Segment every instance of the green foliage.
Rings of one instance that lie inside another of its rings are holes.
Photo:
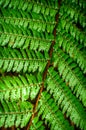
[[[9,129],[13,126],[18,130],[24,129],[31,130],[48,130],[46,129],[55,130],[74,130],[79,128],[81,130],[86,130],[86,2],[83,0],[27,0],[0,0],[0,129],[6,128]]]
[[[78,44],[78,43],[74,38],[69,35],[71,34],[66,33],[63,29],[60,33],[59,31],[60,35],[58,35],[56,41],[57,39],[57,42],[54,47],[55,49],[55,51],[58,47],[62,47],[63,51],[67,52],[70,56],[71,57],[75,60],[73,61],[77,61],[77,64],[79,64],[79,66],[85,74],[86,72],[86,55],[85,51],[81,51],[85,49],[84,48],[82,44]]]
[[[4,101],[4,100],[0,102],[1,106],[0,104],[0,127],[4,125],[4,123],[6,128],[9,127],[10,127],[15,124],[16,127],[20,126],[22,128],[27,124],[30,119],[32,113],[33,105],[29,102],[21,102],[15,103],[17,102],[12,102]]]
[[[80,101],[81,99],[83,104],[86,108],[86,95],[85,97],[86,92],[86,88],[85,83],[86,85],[86,80],[83,74],[80,70],[80,69],[77,65],[73,60],[72,58],[68,58],[70,57],[66,54],[60,49],[58,49],[57,52],[53,53],[54,68],[55,67],[57,67],[58,70],[60,75],[61,75],[63,80],[65,80],[65,82],[69,84],[69,85],[73,92],[77,94],[75,95],[80,98]]]
[[[45,15],[44,17],[41,13],[40,18],[39,15],[37,13],[31,12],[28,13],[21,10],[9,9],[1,8],[0,16],[0,20],[1,22],[5,21],[5,22],[10,24],[19,26],[19,27],[23,26],[24,28],[28,28],[29,30],[29,27],[32,31],[32,29],[36,30],[40,32],[41,31],[46,32],[44,31],[51,32],[52,32],[55,25],[54,17],[51,18],[51,17]]]
[[[63,0],[63,4],[62,2],[63,6],[62,4],[60,14],[66,16],[66,17],[70,16],[68,17],[76,23],[80,22],[79,23],[84,29],[86,26],[86,16],[85,18],[86,13],[85,8],[86,10],[86,2],[85,4],[84,0],[78,0],[80,1],[76,0],[67,1],[69,0]],[[79,1],[79,5],[78,3]],[[64,14],[65,12],[65,15]]]
[[[60,30],[62,29],[66,31],[64,32],[70,33],[71,36],[76,39],[76,41],[82,44],[84,44],[85,48],[86,46],[86,38],[84,38],[86,34],[86,32],[84,32],[77,28],[76,25],[72,24],[72,22],[70,22],[70,19],[66,19],[66,20],[62,17],[61,16],[61,21],[60,21],[58,26],[58,30],[62,31]],[[59,29],[59,28],[60,28],[61,29]]]
[[[65,1],[67,3],[73,4],[77,6],[78,5],[80,9],[85,9],[86,8],[86,4],[84,0],[78,0],[80,1],[76,0],[67,1],[69,0],[63,0],[63,3]]]
[[[37,48],[40,52],[42,50],[46,50],[48,51],[52,41],[54,40],[52,39],[54,39],[52,34],[45,33],[41,32],[38,32],[34,30],[28,29],[29,30],[22,28],[17,27],[19,26],[13,26],[3,22],[1,22],[0,25],[0,35],[1,33],[0,40],[0,44],[1,46],[5,46],[8,45],[8,47],[16,48],[20,48],[24,49],[29,48],[32,50],[37,50]]]
[[[8,8],[19,9],[19,10],[22,9],[20,10],[27,11],[28,12],[32,10],[32,11],[37,13],[38,14],[42,13],[43,15],[46,14],[44,15],[49,15],[53,17],[53,15],[54,17],[57,12],[57,10],[56,10],[58,6],[58,0],[55,1],[53,0],[53,3],[51,0],[47,2],[46,1],[46,0],[40,2],[39,0],[35,0],[37,1],[33,0],[34,1],[29,0],[28,1],[26,0],[25,1],[23,0],[16,1],[14,0],[9,1],[11,0],[3,0],[5,1],[1,0],[0,1],[0,6],[4,7],[2,8],[10,7]]]
[[[57,129],[61,130],[65,129],[65,128],[69,130],[69,129],[72,130],[73,128],[69,126],[68,121],[67,123],[65,119],[64,121],[64,118],[61,112],[56,105],[54,101],[46,91],[44,93],[43,91],[41,98],[39,102],[38,110],[39,112],[38,113],[39,117],[41,113],[42,115],[42,119],[45,119],[45,123],[49,125],[51,130],[57,130]]]
[[[34,100],[36,97],[39,91],[40,87],[42,83],[41,75],[39,74],[38,73],[37,78],[33,75],[29,74],[31,75],[25,74],[27,75],[23,76],[22,75],[10,77],[11,76],[2,77],[0,81],[1,88],[0,89],[0,100],[3,101],[1,100],[6,100],[10,101],[10,100],[14,101],[18,101],[20,100],[25,101],[29,98],[31,99],[29,100]]]
[[[47,52],[44,53],[44,56],[42,53],[35,51],[29,51],[29,49],[23,50],[24,49],[16,50],[18,49],[4,48],[0,47],[0,68],[4,71],[10,72],[8,71],[18,72],[23,71],[25,74],[26,70],[27,72],[31,72],[31,71],[33,72],[37,70],[37,68],[39,72],[43,72],[44,69],[46,65],[48,60],[49,60],[49,57]]]
[[[63,113],[67,113],[67,116],[70,117],[70,118],[78,127],[80,124],[80,128],[83,129],[83,128],[86,129],[86,117],[85,113],[86,114],[84,110],[82,105],[72,93],[70,89],[69,88],[60,77],[58,73],[59,72],[54,71],[54,68],[49,68],[48,73],[48,75],[45,86],[47,87],[45,87],[49,93],[50,90],[50,94],[53,94],[53,97],[55,101],[62,110]]]
[[[38,117],[35,117],[32,122],[32,125],[30,126],[30,130],[37,130],[35,129],[41,130],[45,130],[45,127],[43,125],[43,121],[40,121]]]

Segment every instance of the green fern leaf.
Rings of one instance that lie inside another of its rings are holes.
[[[5,48],[0,47],[0,68],[4,69],[3,70],[8,72],[12,70],[14,72],[21,72],[19,71],[27,72],[25,71],[29,72],[33,71],[33,72],[37,70],[37,68],[40,72],[44,72],[42,71],[44,70],[48,60],[49,60],[48,53],[47,55],[45,51],[45,55],[46,57],[39,52],[29,51],[28,49],[24,50],[20,50],[20,53],[17,49]]]
[[[40,87],[42,83],[42,81],[39,73],[38,76],[37,74],[38,79],[34,76],[30,74],[29,76],[27,73],[25,77],[20,75],[17,77],[9,77],[11,76],[3,77],[0,81],[0,98],[1,102],[3,100],[18,101],[20,99],[23,101],[27,100],[29,98],[32,100],[34,100],[36,97],[39,91]]]
[[[50,19],[50,16],[45,17],[41,15],[39,18],[39,15],[35,13],[29,12],[29,14],[26,12],[19,10],[15,10],[7,8],[9,9],[7,9],[1,8],[0,21],[5,22],[9,24],[16,25],[20,27],[23,26],[24,28],[33,29],[39,31],[39,32],[41,31],[45,32],[44,31],[50,32],[52,33],[55,26],[54,19]]]
[[[84,76],[80,70],[80,68],[76,65],[78,64],[74,63],[72,59],[60,49],[58,49],[58,50],[55,54],[54,52],[53,59],[54,63],[54,67],[58,67],[57,66],[59,67],[57,68],[59,72],[60,76],[61,74],[64,81],[65,79],[65,82],[69,84],[70,87],[75,94],[76,92],[76,96],[79,97],[80,100],[82,100],[84,106],[86,106],[86,99],[85,92],[86,94],[85,90],[86,91],[85,87],[86,89],[85,85],[86,81]]]
[[[80,25],[83,27],[83,30],[86,27],[86,17],[85,17],[85,9],[86,9],[86,5],[84,1],[83,2],[79,1],[81,5],[78,5],[77,2],[76,3],[75,2],[73,4],[71,3],[72,1],[68,1],[65,3],[65,1],[63,2],[63,5],[62,5],[60,10],[62,11],[60,13],[61,13],[61,15],[65,15],[63,14],[65,12],[66,13],[66,17],[68,17],[68,15],[71,20],[73,20],[76,23],[79,22]],[[82,6],[82,8],[80,8],[79,6]],[[72,5],[71,4],[72,4]],[[83,8],[83,9],[82,9]]]
[[[76,61],[77,61],[77,65],[78,63],[81,69],[82,69],[85,74],[86,72],[86,56],[84,52],[83,51],[84,46],[80,44],[79,45],[75,39],[74,41],[74,38],[69,35],[69,34],[64,31],[62,31],[61,30],[60,35],[57,36],[57,42],[54,47],[55,49],[55,50],[59,48],[57,47],[62,47],[63,49],[63,51],[67,52],[70,56],[71,57]]]
[[[86,126],[86,122],[85,124],[86,120],[86,112],[85,112],[83,107],[77,99],[76,97],[75,99],[75,97],[70,90],[63,81],[60,77],[58,73],[56,71],[55,72],[53,68],[49,68],[48,73],[49,73],[47,77],[45,87],[47,90],[48,91],[49,91],[51,95],[52,93],[54,100],[55,98],[55,102],[57,102],[59,107],[63,110],[61,111],[65,114],[66,112],[68,117],[69,116],[72,121],[78,126],[80,125],[81,130],[82,129],[84,128],[85,130]]]
[[[51,7],[47,6],[48,5],[47,4],[42,2],[42,5],[40,2],[34,1],[26,1],[22,0],[18,1],[10,0],[12,1],[8,0],[4,0],[4,3],[3,0],[1,0],[0,5],[1,6],[4,8],[6,8],[8,6],[10,8],[16,9],[16,8],[20,9],[24,11],[27,11],[28,12],[32,10],[33,12],[45,14],[45,13],[45,11],[42,11],[41,7],[43,6],[47,7],[46,6],[48,7],[47,8],[43,8],[46,10],[48,9],[49,10],[48,14],[47,12],[46,15],[48,15],[50,13],[50,16],[56,17],[55,16],[55,15],[57,12],[58,7],[55,8],[57,9],[53,8],[56,6],[52,7],[54,6],[49,6]],[[51,13],[50,12],[50,8],[51,9],[53,10],[53,13]]]
[[[70,0],[72,1],[64,0],[66,1],[63,0],[64,2],[72,4],[72,3],[77,6],[77,4],[80,8],[81,10],[81,8],[84,9],[86,8],[86,4],[84,0],[78,0],[80,1],[74,0]]]
[[[38,117],[35,117],[32,122],[32,125],[30,126],[30,130],[34,130],[38,129],[41,130],[45,130],[45,127],[43,125],[43,121],[40,121]]]
[[[42,115],[42,119],[45,119],[47,125],[48,123],[49,125],[50,126],[52,130],[58,130],[56,129],[62,130],[66,128],[67,129],[68,129],[72,130],[73,128],[69,126],[68,122],[64,120],[64,118],[61,112],[57,107],[55,103],[48,93],[47,92],[43,92],[42,95],[41,100],[40,98],[40,102],[38,108],[38,115],[40,116],[41,113]]]
[[[72,23],[71,24],[69,20],[66,20],[61,17],[61,20],[59,21],[58,27],[60,32],[62,29],[65,30],[65,32],[70,33],[73,38],[75,38],[75,40],[77,40],[77,42],[79,42],[82,44],[86,47],[86,39],[85,39],[85,35],[86,33],[85,32],[83,32],[76,27],[76,25],[74,25]],[[65,23],[63,27],[63,23]],[[62,21],[60,22],[60,21]]]
[[[10,24],[8,29],[8,24],[2,22],[0,25],[0,35],[1,33],[0,40],[0,46],[4,46],[8,45],[9,47],[16,48],[21,48],[25,49],[29,47],[30,49],[37,50],[37,49],[42,50],[46,50],[48,51],[50,47],[51,43],[54,39],[53,35],[51,34],[46,33],[45,36],[43,32],[40,33],[34,30],[32,32],[30,29],[28,30],[21,28],[23,29],[18,28],[17,26],[15,27]],[[36,45],[36,48],[33,47]]]
[[[14,124],[17,128],[20,124],[21,128],[25,126],[26,126],[26,125],[30,119],[32,113],[32,109],[33,107],[31,103],[29,102],[22,102],[18,103],[14,102],[7,102],[9,101],[5,102],[4,99],[2,102],[1,100],[2,107],[0,109],[0,126],[1,128],[4,124],[6,128],[9,127],[13,126]]]
[[[86,36],[86,4],[85,0],[29,0],[0,0],[0,129],[24,130],[74,130],[78,129],[82,130],[86,130]]]

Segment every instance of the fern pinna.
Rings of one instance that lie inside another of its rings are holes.
[[[23,0],[0,0],[0,130],[10,130],[8,129],[17,130],[73,130],[86,130],[86,36],[86,4],[85,0]]]

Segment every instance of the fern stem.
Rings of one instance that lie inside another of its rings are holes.
[[[42,91],[43,93],[44,86],[44,82],[47,76],[48,69],[50,66],[50,60],[48,60],[48,62],[45,68],[42,79],[43,80],[42,87],[40,89],[36,102],[34,106],[33,113],[29,123],[27,126],[26,130],[29,130],[30,126],[32,123],[33,118],[35,117],[36,109],[38,105],[39,100],[41,96]],[[56,32],[56,27],[58,23],[59,15],[60,14],[56,14],[56,20],[55,18],[56,22],[56,25],[53,32],[54,38],[54,40],[53,40],[49,50],[49,56],[51,59],[53,51],[54,44],[55,46]],[[59,0],[58,1],[58,6],[60,10],[60,5],[61,1]]]

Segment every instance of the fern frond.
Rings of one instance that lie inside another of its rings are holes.
[[[85,0],[0,0],[0,129],[15,129],[19,130],[23,129],[32,130],[74,130],[79,128],[81,130],[86,130],[86,74],[86,4]]]
[[[72,1],[66,0],[62,0],[62,1],[67,3],[68,5],[69,3],[72,4],[76,5],[75,8],[78,4],[80,8],[85,9],[86,9],[86,2],[83,0],[78,0],[80,1],[76,0],[70,0]]]
[[[82,26],[83,30],[86,26],[86,19],[85,15],[86,11],[85,13],[86,8],[85,6],[85,9],[83,10],[79,7],[77,6],[79,5],[76,5],[72,4],[72,6],[69,1],[66,5],[64,1],[60,9],[60,15],[64,15],[64,16],[68,17],[76,23],[78,23]],[[83,5],[85,5],[86,6],[85,0],[83,3]],[[65,16],[64,14],[65,12]]]
[[[32,121],[32,125],[30,126],[30,130],[45,130],[45,127],[43,125],[43,121],[40,121],[38,117],[36,116]]]
[[[28,13],[21,10],[9,9],[10,8],[6,9],[2,8],[0,10],[0,21],[5,22],[9,24],[16,25],[20,27],[23,26],[24,28],[33,29],[39,31],[39,32],[41,31],[45,32],[44,31],[50,32],[52,33],[55,26],[54,17],[53,18],[49,16],[46,16],[40,15],[36,13],[30,12]]]
[[[4,46],[8,45],[9,47],[16,48],[22,48],[24,49],[28,47],[31,49],[36,50],[38,49],[39,51],[42,50],[46,50],[48,51],[50,47],[51,43],[54,39],[53,35],[51,34],[46,33],[46,34],[42,32],[38,32],[34,30],[29,30],[31,29],[27,30],[22,28],[23,29],[18,28],[17,26],[15,27],[11,25],[5,23],[1,23],[0,26],[0,46]]]
[[[64,129],[70,130],[68,129],[72,130],[74,128],[70,127],[70,126],[66,120],[65,120],[63,115],[59,109],[57,107],[56,103],[54,101],[46,91],[44,91],[41,96],[41,98],[38,105],[38,114],[39,116],[42,115],[42,119],[45,119],[45,123],[48,124],[51,130],[64,130],[62,129],[66,130]]]
[[[80,69],[75,62],[73,62],[72,58],[71,58],[60,49],[58,49],[56,53],[55,51],[53,55],[54,67],[57,67],[58,70],[60,75],[62,76],[63,80],[65,80],[65,82],[69,84],[70,87],[75,94],[76,92],[76,96],[79,97],[79,98],[82,102],[85,107],[86,105],[86,95],[85,97],[86,91],[86,85],[85,87],[86,82],[85,78],[83,74],[80,70]]]
[[[83,44],[86,48],[86,38],[85,37],[86,33],[82,31],[78,28],[77,29],[76,25],[72,24],[72,21],[71,23],[69,19],[64,19],[62,16],[61,18],[58,25],[58,30],[61,31],[62,29],[66,31],[64,32],[70,33],[72,37],[76,39],[77,42]]]
[[[86,112],[84,110],[83,106],[81,104],[72,93],[68,87],[60,77],[59,74],[55,71],[54,70],[52,66],[51,69],[50,67],[48,71],[48,75],[47,77],[45,87],[47,90],[48,92],[49,90],[50,94],[52,94],[55,101],[56,103],[57,101],[58,105],[62,110],[62,111],[64,114],[67,113],[66,115],[69,117],[70,117],[71,121],[78,126],[80,126],[81,129],[85,128],[83,129],[85,130],[86,128]]]
[[[7,128],[8,127],[10,127],[14,125],[17,127],[20,126],[22,128],[27,125],[28,121],[29,121],[32,114],[33,107],[31,103],[29,102],[17,102],[19,103],[14,102],[10,102],[6,101],[5,103],[4,99],[2,102],[1,100],[0,111],[0,127],[4,126],[3,125]]]
[[[46,14],[44,15],[49,15],[53,17],[55,17],[56,13],[57,13],[58,5],[58,4],[55,5],[54,3],[52,6],[49,6],[48,7],[48,2],[49,4],[50,5],[51,0],[50,3],[49,1],[47,2],[44,0],[44,4],[42,0],[42,2],[40,2],[33,0],[35,1],[28,0],[30,1],[20,0],[17,1],[13,0],[3,0],[5,1],[1,0],[0,2],[0,6],[4,8],[9,7],[7,8],[20,9],[24,11],[28,11],[26,12],[32,11],[36,13],[42,13],[43,15]],[[55,8],[56,5],[56,9]]]
[[[10,24],[11,25],[2,22],[1,24],[0,22],[0,46],[4,46],[8,45],[9,47],[16,48],[22,48],[24,49],[29,47],[30,49],[37,50],[38,48],[39,52],[41,50],[46,50],[48,51],[50,47],[51,43],[54,39],[54,38],[53,34],[44,33],[42,32],[38,32],[34,30],[27,30],[23,28],[18,28],[18,26],[13,26]]]
[[[77,64],[79,64],[79,66],[85,74],[86,72],[86,55],[84,51],[83,50],[84,46],[81,44],[77,44],[79,43],[75,40],[74,39],[71,35],[70,37],[70,34],[67,33],[63,30],[62,29],[60,33],[59,31],[59,35],[57,35],[56,43],[54,47],[55,51],[56,49],[57,51],[58,47],[62,47],[63,51],[67,52],[70,56],[71,57],[75,60],[73,61],[77,61]]]
[[[35,76],[31,74],[30,75],[28,74],[24,75],[26,76],[18,75],[20,76],[16,76],[10,77],[12,76],[1,77],[0,80],[0,100],[4,100],[17,101],[20,99],[20,100],[24,101],[30,98],[30,100],[34,100],[36,97],[39,91],[40,87],[42,83],[41,75],[39,74],[36,76]]]
[[[0,47],[0,67],[3,71],[7,71],[7,72],[11,71],[15,72],[19,72],[21,71],[25,73],[26,72],[31,72],[31,71],[33,72],[37,70],[40,72],[44,72],[42,71],[44,70],[48,60],[49,60],[49,57],[47,52],[44,52],[44,54],[40,53],[42,52],[33,51],[27,50],[29,49],[24,50],[20,49],[20,50],[15,49],[7,48]]]

